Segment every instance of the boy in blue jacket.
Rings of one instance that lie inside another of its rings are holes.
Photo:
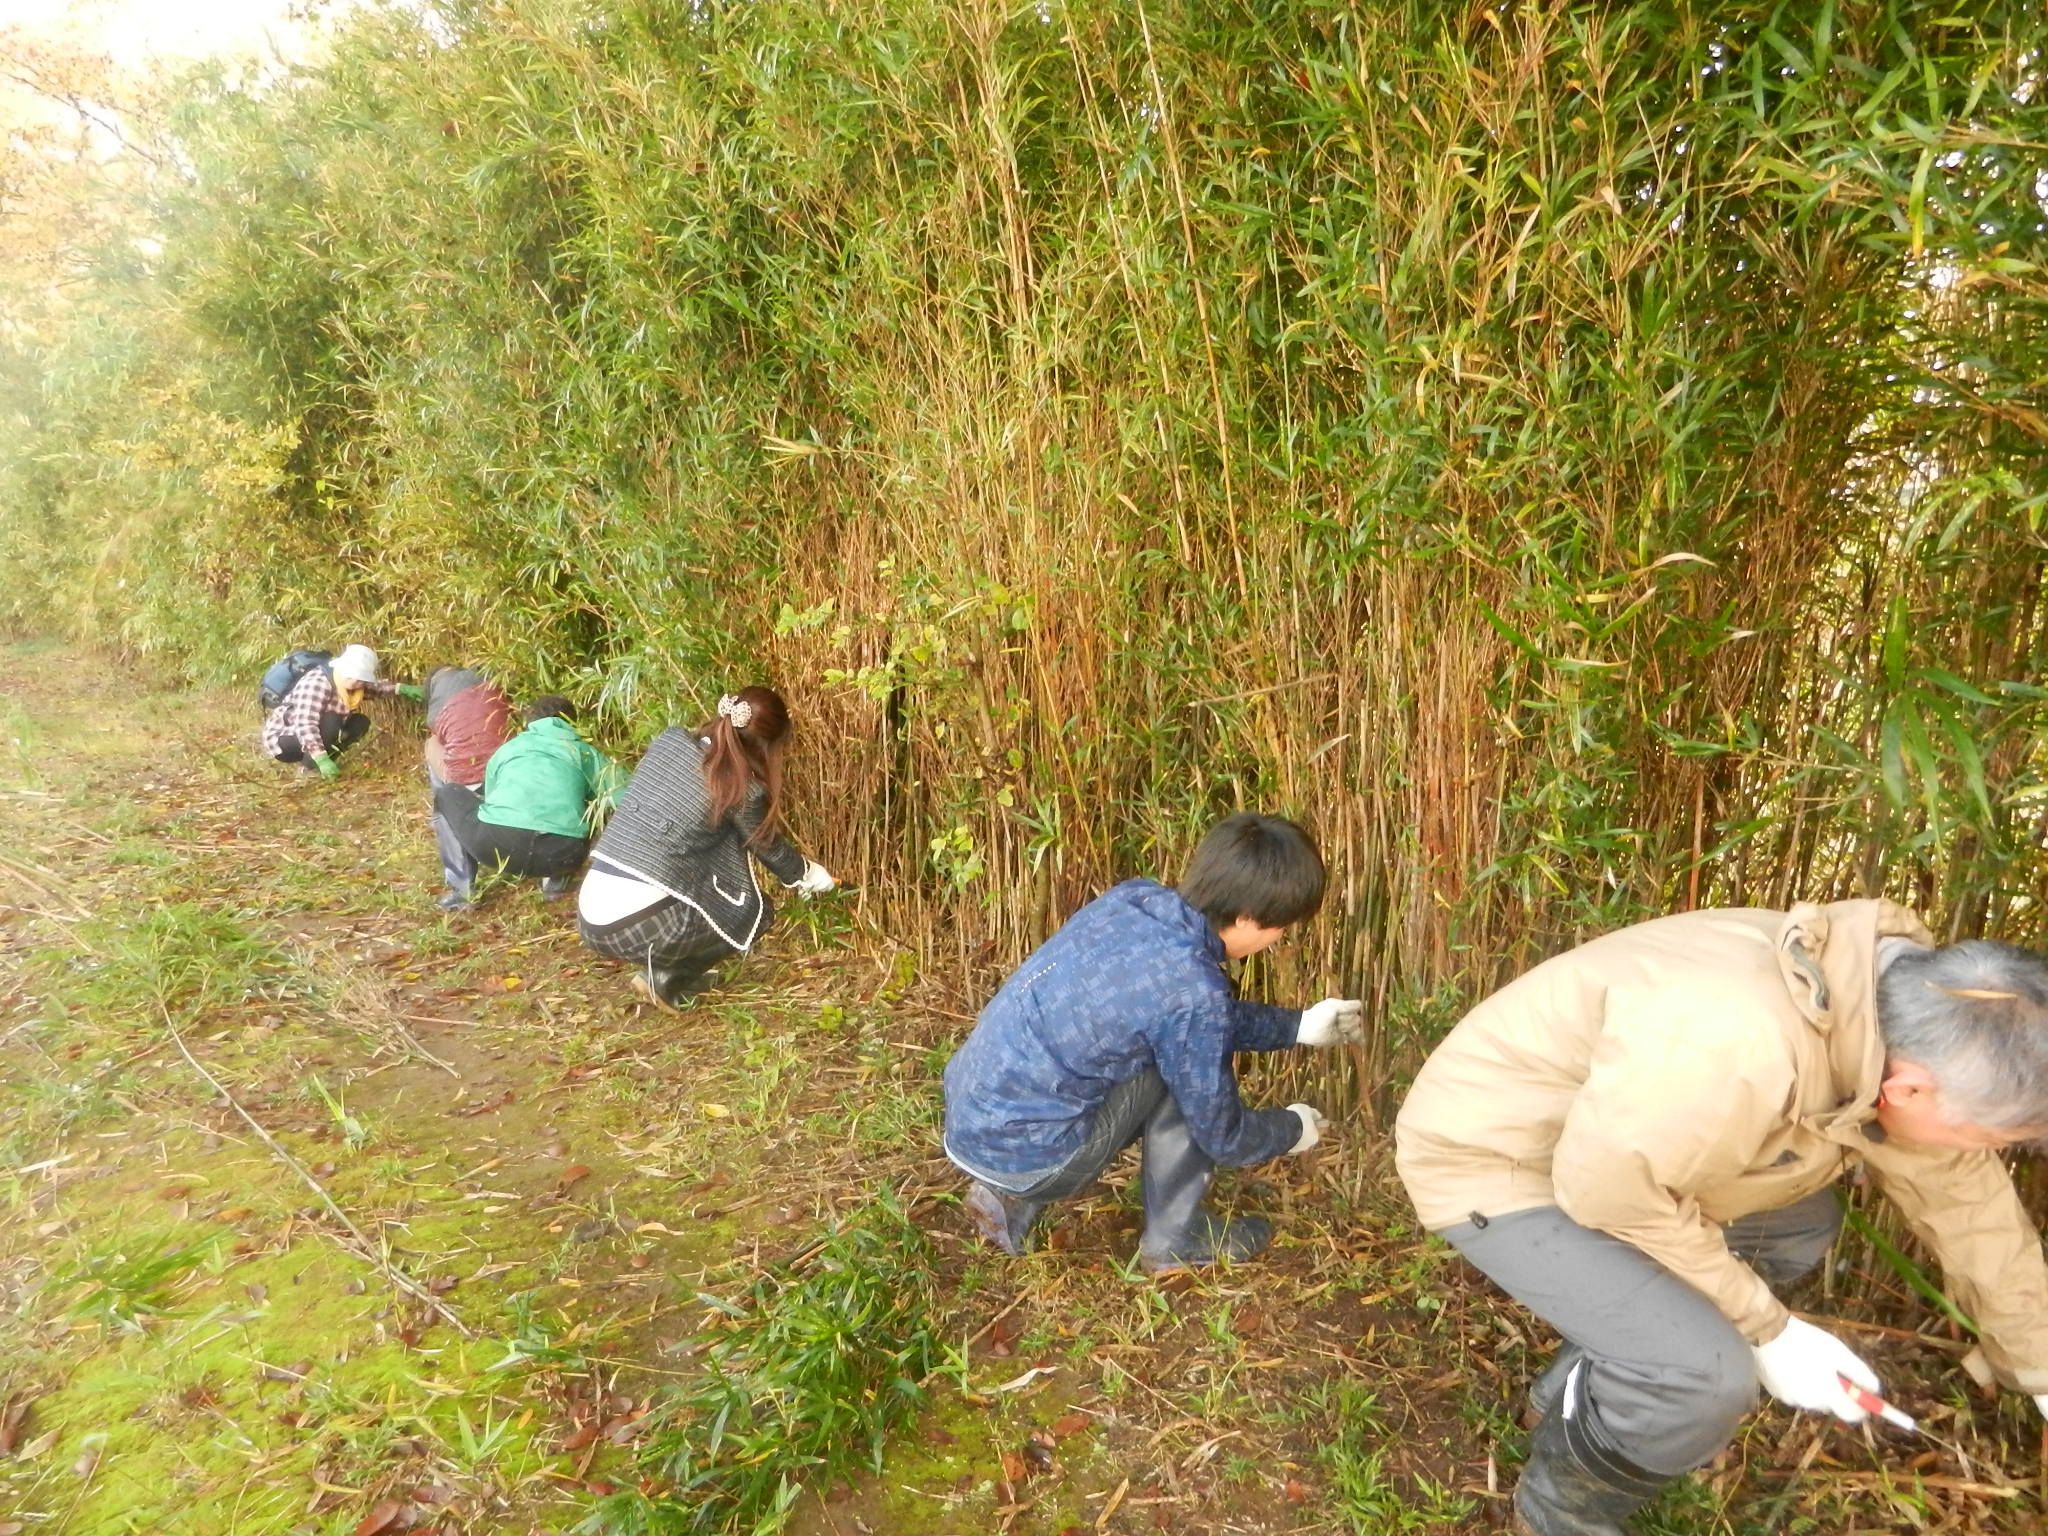
[[[1178,889],[1141,879],[1123,882],[1080,910],[1005,982],[945,1070],[945,1151],[974,1180],[964,1204],[979,1234],[1007,1253],[1021,1253],[1032,1223],[1046,1204],[1081,1193],[1128,1144],[1141,1138],[1144,1223],[1138,1261],[1149,1273],[1254,1257],[1271,1241],[1271,1224],[1255,1216],[1225,1221],[1204,1203],[1216,1164],[1246,1166],[1315,1146],[1324,1120],[1309,1104],[1252,1110],[1240,1102],[1232,1053],[1332,1044],[1361,1037],[1361,1004],[1332,997],[1302,1011],[1239,1001],[1222,965],[1261,952],[1321,905],[1323,862],[1305,830],[1285,819],[1244,813],[1224,819],[1203,838]]]

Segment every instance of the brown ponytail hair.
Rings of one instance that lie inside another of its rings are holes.
[[[775,835],[779,824],[783,746],[790,727],[786,705],[778,694],[767,687],[749,686],[730,696],[745,725],[737,728],[726,714],[715,716],[702,731],[711,743],[703,767],[710,798],[709,818],[714,827],[744,805],[751,783],[760,783],[767,794],[763,818],[748,842],[760,843]]]

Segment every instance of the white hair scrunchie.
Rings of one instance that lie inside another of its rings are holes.
[[[733,695],[727,694],[720,697],[717,708],[718,715],[729,721],[735,730],[745,729],[753,717],[755,706]]]

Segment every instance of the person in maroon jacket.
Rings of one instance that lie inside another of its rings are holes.
[[[424,759],[431,793],[450,783],[481,789],[489,757],[516,732],[511,703],[502,691],[475,669],[441,666],[430,673],[425,683],[427,739]],[[432,823],[447,889],[437,904],[444,910],[455,911],[469,906],[477,866],[437,807],[432,814]]]

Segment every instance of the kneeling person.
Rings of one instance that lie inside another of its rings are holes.
[[[1126,1146],[1141,1138],[1144,1224],[1138,1259],[1150,1273],[1255,1256],[1270,1242],[1271,1225],[1260,1218],[1221,1219],[1205,1202],[1215,1165],[1246,1166],[1316,1146],[1324,1122],[1315,1108],[1249,1109],[1240,1101],[1231,1055],[1359,1038],[1360,1004],[1329,998],[1304,1011],[1239,1001],[1222,965],[1265,950],[1319,907],[1325,882],[1322,861],[1306,831],[1281,818],[1239,813],[1206,835],[1177,890],[1143,879],[1123,882],[1080,910],[1003,984],[945,1070],[945,1151],[974,1181],[965,1203],[979,1233],[1006,1252],[1019,1253],[1043,1205],[1081,1193]]]
[[[590,845],[592,804],[608,807],[618,794],[623,776],[605,755],[581,739],[572,720],[574,706],[557,694],[534,700],[525,710],[529,725],[492,754],[485,769],[482,793],[458,782],[443,782],[434,791],[436,812],[475,866],[542,881],[542,895],[551,898],[567,893],[567,879],[582,864]],[[469,891],[452,889],[442,904],[452,910],[467,904]]]

